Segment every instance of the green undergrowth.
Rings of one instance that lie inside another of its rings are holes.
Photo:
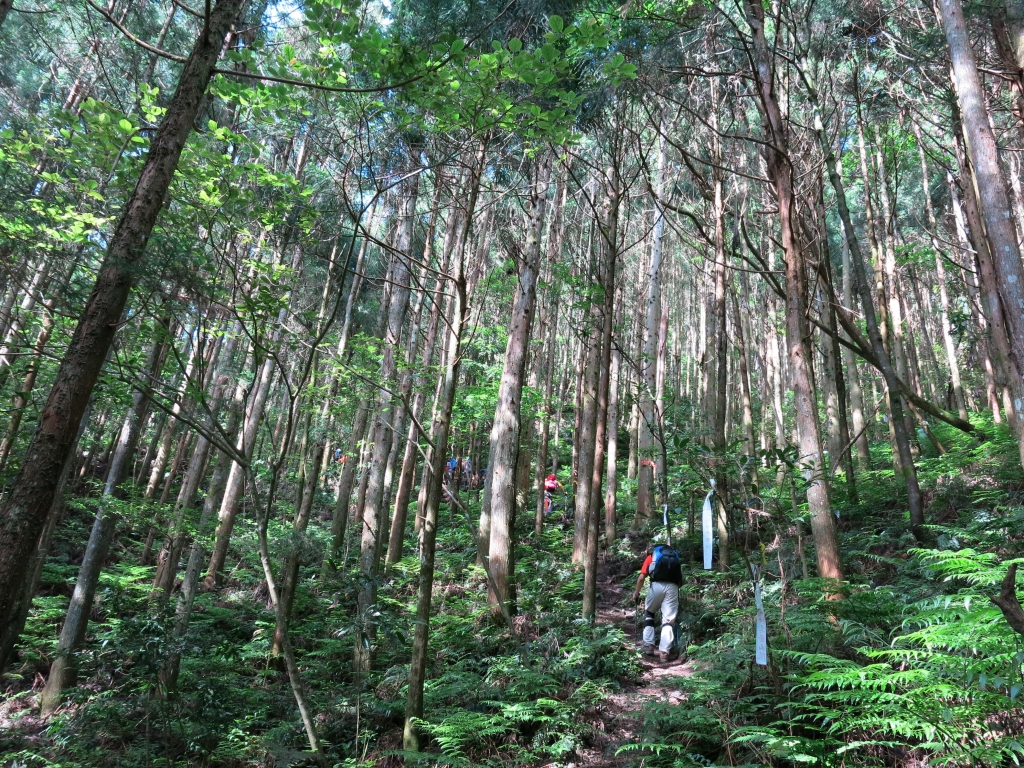
[[[1024,762],[1024,639],[1012,630],[991,600],[1011,563],[1019,562],[1024,534],[1024,500],[1016,446],[1008,430],[981,422],[981,439],[942,429],[935,430],[948,453],[920,459],[919,478],[928,503],[929,524],[920,543],[909,533],[904,488],[887,463],[892,458],[875,445],[875,468],[857,475],[858,502],[853,504],[840,475],[833,492],[847,581],[840,586],[814,578],[813,546],[806,544],[811,579],[802,579],[789,498],[773,498],[771,488],[763,496],[769,515],[755,535],[745,557],[760,565],[770,653],[767,668],[754,664],[754,598],[746,560],[734,564],[727,574],[690,569],[686,602],[699,608],[688,629],[694,676],[672,682],[686,698],[685,705],[651,704],[645,706],[641,738],[618,749],[619,756],[647,766],[761,765],[786,766],[1010,766]]]
[[[45,725],[33,718],[33,678],[48,667],[77,570],[72,550],[48,563],[20,651],[20,665],[7,677],[8,693],[0,715],[11,727],[0,738],[0,764],[81,766],[188,765],[228,766],[300,764],[307,759],[305,737],[285,673],[269,654],[274,622],[256,550],[253,522],[238,521],[226,585],[198,596],[187,636],[177,644],[171,638],[174,603],[160,612],[149,601],[154,568],[134,566],[146,531],[140,515],[137,527],[127,521],[118,538],[126,554],[104,572],[86,644],[77,657],[80,685],[68,692],[66,705]],[[607,693],[638,678],[638,656],[617,628],[588,626],[578,618],[583,576],[568,558],[570,530],[553,524],[535,539],[526,520],[517,551],[518,610],[514,632],[488,607],[485,574],[475,563],[475,547],[464,516],[441,510],[424,720],[420,723],[428,753],[408,758],[409,762],[458,765],[532,764],[570,759],[593,731],[587,715]],[[352,675],[357,552],[351,550],[344,567],[324,581],[319,568],[330,531],[325,519],[310,531],[300,587],[296,596],[291,634],[331,765],[376,764],[399,761],[418,568],[413,533],[406,542],[406,557],[388,568],[379,581],[373,671],[359,687]],[[165,690],[157,673],[172,650],[183,654],[177,690]],[[279,564],[287,543],[287,514],[271,524],[272,555]],[[79,514],[90,515],[90,504],[83,504]]]
[[[325,516],[310,526],[291,634],[330,765],[566,766],[595,758],[624,766],[1010,766],[1024,759],[1024,647],[990,599],[1024,542],[1024,483],[1011,434],[981,421],[982,439],[936,429],[947,453],[919,460],[929,524],[920,542],[909,533],[904,493],[883,446],[873,445],[874,467],[858,474],[855,503],[840,473],[833,492],[846,580],[842,585],[818,580],[805,505],[793,508],[788,483],[763,470],[754,514],[736,507],[731,514],[732,562],[727,570],[704,571],[697,560],[699,545],[679,515],[673,539],[687,561],[680,613],[691,675],[667,680],[672,696],[628,700],[642,674],[634,639],[616,626],[588,626],[579,617],[583,573],[571,564],[571,525],[553,515],[538,538],[529,518],[518,521],[514,633],[491,609],[467,519],[477,518],[476,493],[464,496],[470,515],[442,508],[432,617],[422,754],[404,754],[401,741],[418,568],[413,532],[406,542],[406,556],[380,577],[373,672],[359,685],[352,673],[357,576],[354,549],[341,569],[324,580],[319,569],[330,526]],[[86,644],[79,655],[79,684],[49,724],[35,720],[34,699],[50,661],[76,571],[76,548],[94,507],[86,500],[75,506],[54,547],[1,708],[0,763],[23,766],[281,766],[307,761],[305,737],[286,676],[270,653],[273,622],[250,519],[238,522],[225,585],[198,597],[188,635],[178,644],[171,640],[173,604],[161,612],[149,603],[153,568],[137,566],[152,510],[126,511],[116,554],[103,576]],[[629,594],[644,541],[664,535],[656,525],[617,542],[606,568]],[[761,566],[770,665],[754,664],[755,611],[749,563]],[[289,543],[290,506],[284,503],[271,528],[272,555],[279,564]],[[172,650],[183,654],[178,689],[162,688],[157,671]],[[698,477],[694,470],[677,465],[676,478]],[[803,560],[797,547],[797,521],[803,525]],[[606,706],[615,693],[618,710]]]

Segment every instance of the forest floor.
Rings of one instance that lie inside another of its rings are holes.
[[[695,665],[683,654],[676,660],[661,663],[656,657],[641,656],[642,674],[632,683],[624,683],[621,688],[601,701],[597,707],[596,733],[588,748],[582,751],[578,765],[590,768],[619,766],[636,762],[636,753],[617,757],[615,753],[621,746],[637,742],[643,723],[643,712],[646,706],[655,701],[676,705],[683,703],[685,698],[678,688],[678,679],[694,676]],[[615,625],[621,629],[631,645],[639,651],[642,628],[642,614],[638,623],[635,614],[635,607],[629,604],[631,595],[629,590],[636,578],[636,571],[626,570],[634,563],[619,561],[601,560],[598,571],[598,625]]]

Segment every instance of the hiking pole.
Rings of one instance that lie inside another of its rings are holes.
[[[668,547],[672,548],[672,534],[668,511],[668,505],[666,502],[663,506],[663,523],[666,531],[667,543]]]
[[[640,616],[639,609],[641,598],[638,596],[635,601],[634,610],[634,642],[636,646],[640,644],[639,630],[640,624]]]

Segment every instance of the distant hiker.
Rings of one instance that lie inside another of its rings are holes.
[[[655,654],[655,639],[656,615],[660,609],[662,619],[660,637],[660,643],[657,654],[661,661],[668,661],[676,657],[674,624],[678,610],[678,591],[682,581],[680,558],[674,550],[664,545],[655,545],[647,548],[647,556],[642,565],[633,596],[633,603],[638,602],[645,579],[650,577],[651,583],[645,601],[643,640],[643,654],[650,656]]]
[[[547,515],[551,513],[553,504],[553,494],[559,490],[563,489],[563,485],[559,482],[554,474],[549,474],[546,478],[544,484],[544,514]]]
[[[449,476],[453,476],[456,468],[458,466],[458,462],[457,458],[453,457],[446,462],[446,471]]]

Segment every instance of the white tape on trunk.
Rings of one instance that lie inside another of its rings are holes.
[[[751,565],[754,581],[754,596],[756,609],[755,640],[755,662],[760,666],[768,666],[767,643],[767,627],[763,604],[759,574],[759,566]]]
[[[712,567],[713,549],[713,501],[714,492],[713,490],[707,494],[703,507],[702,514],[702,526],[704,569],[709,571]]]

